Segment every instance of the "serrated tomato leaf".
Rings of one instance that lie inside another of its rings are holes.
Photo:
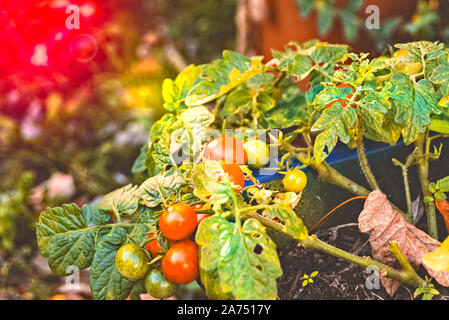
[[[223,181],[219,181],[219,177],[223,177],[224,173],[221,166],[218,162],[205,160],[200,164],[195,166],[192,181],[194,185],[194,195],[203,200],[215,205],[222,204],[228,201],[231,192],[233,192],[229,186]]]
[[[283,225],[283,231],[294,237],[295,239],[302,240],[306,239],[308,236],[308,231],[301,218],[299,218],[293,210],[288,206],[282,205],[277,206],[273,206],[265,210],[264,214],[270,218],[276,218],[280,219],[280,220]]]
[[[106,210],[110,210],[117,213],[121,216],[129,216],[133,214],[137,210],[138,204],[138,198],[136,192],[138,187],[130,184],[115,190],[107,194],[96,204],[95,203],[95,208]]]
[[[321,131],[317,137],[314,144],[314,157],[317,162],[321,162],[326,159],[335,146],[339,139],[344,143],[349,143],[351,137],[348,131],[348,124],[352,126],[355,124],[354,120],[356,119],[352,113],[356,113],[353,108],[343,108],[340,102],[336,102],[331,107],[324,110],[319,118],[312,127],[311,131]],[[346,117],[341,116],[342,113],[347,113]],[[350,123],[345,123],[344,119]]]
[[[223,95],[252,77],[262,72],[264,68],[262,61],[262,57],[254,57],[250,58],[244,55],[226,49],[223,53],[223,59],[220,59],[210,64],[201,78],[191,90],[186,98],[185,102],[187,106],[192,106],[201,105],[211,101]]]
[[[196,241],[200,247],[200,269],[209,272],[217,270],[222,292],[226,294],[231,294],[234,299],[277,299],[277,288],[276,279],[280,277],[282,273],[275,243],[269,238],[260,222],[253,218],[246,220],[241,228],[219,216],[214,216],[204,220],[200,225],[196,237]]]
[[[155,176],[151,177],[146,180],[140,185],[136,191],[136,194],[142,204],[150,208],[155,207],[163,203],[166,198],[176,195],[182,187],[186,185],[184,178],[176,171],[171,171],[166,173],[162,173]]]
[[[185,104],[185,99],[193,86],[206,67],[206,65],[194,66],[196,65],[189,65],[186,69],[179,74],[178,75],[175,80],[169,79],[165,79],[162,86],[162,95],[165,102],[164,104],[164,108],[172,112],[178,112],[183,109],[187,107]]]
[[[42,255],[49,258],[48,262],[51,270],[57,275],[64,276],[70,273],[67,269],[70,266],[76,266],[81,270],[90,266],[94,255],[95,239],[98,226],[89,226],[90,221],[85,209],[83,212],[76,204],[66,204],[61,207],[49,208],[42,212],[36,225],[37,240],[39,249]]]
[[[393,86],[391,98],[396,107],[397,112],[395,117],[395,121],[402,126],[402,135],[405,143],[409,144],[415,141],[419,134],[425,131],[427,126],[431,124],[431,114],[440,114],[441,112],[438,106],[438,101],[435,97],[435,92],[431,82],[427,80],[421,80],[415,85],[409,77],[401,73],[396,73],[390,80]]]
[[[128,279],[122,276],[115,266],[115,257],[116,253],[120,247],[125,241],[126,231],[121,228],[114,228],[101,236],[95,248],[95,253],[90,271],[90,283],[92,294],[92,298],[96,300],[122,300],[127,298],[133,286],[137,280]]]

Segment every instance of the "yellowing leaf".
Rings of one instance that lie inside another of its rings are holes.
[[[227,93],[232,89],[258,74],[262,72],[264,68],[262,61],[263,57],[251,57],[251,58],[229,50],[225,50],[223,53],[223,58],[210,65],[206,71],[206,76],[202,77],[200,81],[195,85],[189,93],[185,101],[187,106],[193,106],[207,103]]]
[[[425,255],[422,259],[423,263],[427,266],[436,271],[445,271],[443,270],[449,271],[449,236],[440,246],[433,251]]]

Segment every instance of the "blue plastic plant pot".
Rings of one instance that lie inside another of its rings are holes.
[[[383,192],[387,194],[390,200],[402,210],[406,211],[406,203],[403,179],[401,168],[392,163],[393,157],[403,163],[414,148],[414,144],[407,146],[401,140],[394,146],[368,140],[365,140],[366,152],[370,166]],[[308,183],[306,188],[303,192],[301,200],[295,211],[302,219],[309,229],[329,211],[344,201],[356,195],[329,183],[324,183],[319,180],[315,171],[309,168],[304,169],[308,178]],[[348,148],[345,144],[339,143],[326,160],[331,166],[350,179],[369,190],[369,186],[360,167],[357,152]],[[357,222],[357,218],[363,207],[364,200],[356,200],[345,205],[326,219],[319,227],[330,227],[346,223]],[[430,181],[435,181],[449,174],[449,142],[445,139],[435,139],[434,144],[438,146],[442,143],[443,147],[440,159],[430,162]],[[258,170],[254,170],[254,176],[262,183],[271,185],[276,189],[282,189],[281,180],[284,176],[273,170],[273,174],[267,175],[260,175]],[[412,167],[409,171],[409,181],[412,199],[416,198],[422,192],[416,168]],[[292,161],[292,167],[300,165],[299,161]],[[247,186],[252,185],[251,181],[247,181]]]

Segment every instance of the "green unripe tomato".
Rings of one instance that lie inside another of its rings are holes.
[[[285,176],[282,181],[284,187],[287,191],[299,193],[300,192],[304,189],[307,184],[307,177],[305,173],[297,168],[294,168],[296,169],[290,171],[285,174]]]
[[[139,245],[132,243],[126,244],[120,247],[116,254],[115,259],[115,264],[119,272],[125,277],[131,279],[140,279],[144,277],[147,273],[150,267],[149,265],[150,259],[143,249]]]
[[[153,297],[158,299],[162,299],[170,297],[175,294],[178,285],[170,281],[165,277],[161,269],[155,268],[149,272],[145,278],[145,287],[148,293]]]
[[[269,161],[269,149],[266,143],[258,139],[250,139],[245,142],[243,146],[247,154],[248,165],[254,168],[260,168],[266,165]]]

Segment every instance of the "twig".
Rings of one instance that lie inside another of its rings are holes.
[[[413,218],[412,203],[411,199],[409,183],[408,174],[408,168],[414,164],[416,158],[416,154],[417,150],[415,147],[415,150],[408,156],[406,161],[404,164],[399,161],[398,160],[393,158],[392,161],[394,164],[401,167],[404,184],[407,206],[407,213],[404,217],[409,223],[413,223]]]

